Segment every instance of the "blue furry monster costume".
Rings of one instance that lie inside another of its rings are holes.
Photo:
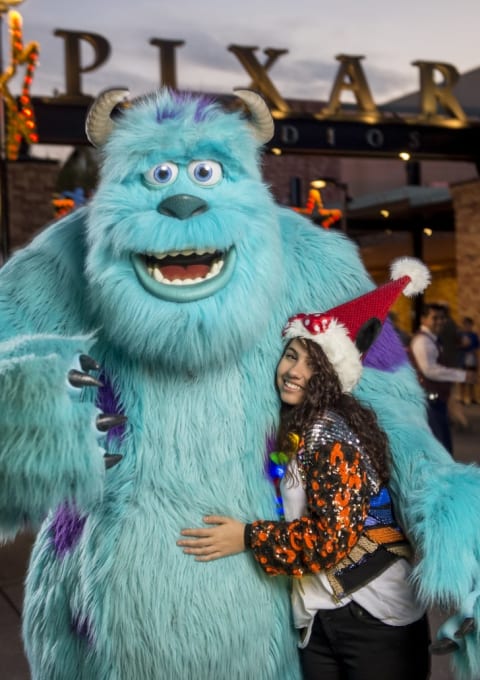
[[[260,176],[259,150],[272,132],[270,114],[255,93],[239,92],[251,113],[224,110],[217,102],[163,91],[114,108],[126,93],[114,90],[99,96],[86,122],[89,137],[104,153],[100,185],[90,204],[44,230],[29,246],[15,254],[0,272],[0,516],[3,536],[9,538],[27,524],[41,524],[27,577],[23,634],[34,680],[208,680],[298,680],[300,676],[286,579],[265,577],[248,553],[209,563],[194,563],[175,546],[181,527],[197,526],[207,512],[250,520],[275,517],[274,489],[264,473],[266,452],[277,422],[279,405],[274,386],[274,370],[281,351],[280,329],[295,312],[327,309],[373,288],[354,245],[340,234],[321,230],[290,210],[276,205]],[[426,425],[421,390],[391,328],[387,326],[368,354],[357,396],[373,406],[390,439],[393,465],[392,486],[404,525],[419,549],[416,579],[424,602],[449,603],[459,611],[446,625],[446,638],[463,626],[455,654],[458,678],[480,677],[479,631],[468,624],[479,615],[480,559],[480,472],[476,467],[457,465],[433,438]],[[127,421],[111,419],[108,434],[100,434],[103,414],[125,414]],[[118,464],[105,470],[104,451],[123,456]],[[102,369],[95,374],[93,363],[81,355],[95,357]]]

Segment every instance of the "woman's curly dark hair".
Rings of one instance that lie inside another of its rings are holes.
[[[375,413],[350,394],[343,392],[338,375],[319,344],[305,338],[297,338],[307,350],[313,369],[313,373],[306,388],[304,400],[297,406],[282,406],[278,442],[279,449],[290,456],[294,454],[289,434],[294,432],[301,436],[312,422],[318,419],[319,415],[328,410],[340,415],[348,426],[359,438],[373,465],[383,482],[389,481],[389,449],[387,436],[379,426]],[[288,349],[288,344],[284,352]]]

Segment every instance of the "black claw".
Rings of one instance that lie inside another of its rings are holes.
[[[97,361],[88,355],[82,354],[79,358],[80,365],[83,371],[96,370],[98,371],[101,368]]]
[[[106,469],[110,469],[116,465],[122,460],[123,456],[119,454],[110,454],[106,453],[108,454],[104,454],[104,458],[105,466]]]
[[[99,431],[105,432],[117,426],[122,425],[127,421],[127,417],[121,414],[108,414],[102,413],[97,416],[96,421],[96,426]]]
[[[429,649],[431,654],[439,655],[443,655],[451,653],[459,649],[459,645],[454,641],[448,638],[444,638],[431,643]]]
[[[467,618],[465,618],[461,626],[456,632],[454,636],[457,638],[463,637],[468,634],[475,630],[475,620],[472,616]]]
[[[102,383],[92,376],[86,373],[83,373],[74,369],[71,369],[68,374],[68,379],[72,386],[80,388],[89,386],[102,387]]]

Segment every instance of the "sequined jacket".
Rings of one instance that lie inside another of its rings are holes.
[[[267,573],[274,575],[283,574],[297,576],[326,570],[335,593],[341,595],[355,588],[387,567],[389,563],[400,556],[409,556],[410,551],[406,539],[394,520],[390,496],[386,487],[382,485],[369,457],[362,449],[359,439],[336,414],[327,413],[310,427],[300,439],[296,459],[307,501],[306,515],[292,521],[257,521],[247,526],[246,541],[258,562]],[[360,570],[353,568],[362,565],[362,579],[358,578]],[[347,584],[343,580],[343,576],[347,576]]]

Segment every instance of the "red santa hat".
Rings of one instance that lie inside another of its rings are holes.
[[[288,340],[299,337],[311,340],[320,345],[337,373],[344,392],[350,392],[358,382],[362,371],[361,356],[372,343],[380,330],[392,305],[402,293],[409,297],[423,292],[430,282],[430,272],[424,264],[415,258],[403,257],[394,261],[390,267],[391,281],[363,295],[322,313],[298,314],[290,318],[281,334]]]

